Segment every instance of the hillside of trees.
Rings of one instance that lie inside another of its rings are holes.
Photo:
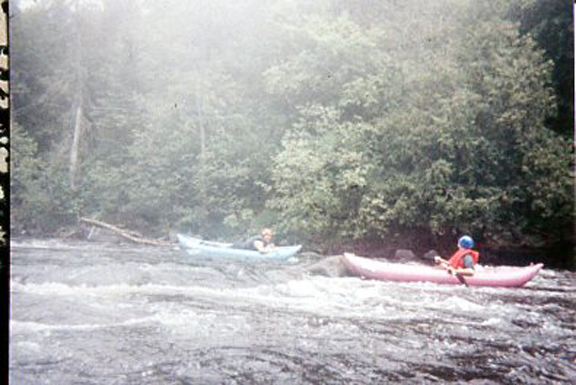
[[[263,226],[274,226],[280,239],[322,247],[349,242],[396,242],[411,247],[453,247],[456,237],[467,232],[486,247],[545,247],[561,244],[567,256],[574,253],[574,115],[572,2],[561,0],[378,0],[273,0],[267,1],[179,0],[47,0],[30,3],[11,1],[10,38],[11,70],[11,235],[53,236],[76,225],[82,216],[122,225],[157,238],[178,231],[219,239],[233,239],[256,231]]]

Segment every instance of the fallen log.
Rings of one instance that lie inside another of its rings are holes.
[[[87,218],[82,217],[79,221],[86,223],[96,226],[104,228],[113,232],[124,238],[136,243],[143,244],[159,246],[172,246],[175,244],[166,240],[144,238],[137,233],[129,230],[122,229],[118,227],[98,220]]]

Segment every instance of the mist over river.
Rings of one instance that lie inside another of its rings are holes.
[[[156,247],[31,239],[11,241],[10,383],[14,384],[364,384],[407,383],[542,384],[576,383],[576,292],[574,272],[545,269],[523,288],[489,288],[369,281],[347,276],[335,277],[314,273],[310,267],[327,257],[304,254],[285,263],[251,263],[235,260],[195,260],[176,249]]]

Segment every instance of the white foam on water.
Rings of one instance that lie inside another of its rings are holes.
[[[160,320],[159,315],[153,315],[134,318],[119,322],[97,323],[73,324],[52,324],[39,322],[29,321],[10,320],[10,330],[11,334],[17,334],[31,332],[71,331],[92,331],[104,328],[122,327],[156,323]]]

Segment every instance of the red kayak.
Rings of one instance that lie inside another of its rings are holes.
[[[353,275],[368,279],[408,282],[428,282],[446,284],[477,286],[506,287],[521,287],[535,277],[543,266],[542,264],[534,264],[524,267],[503,266],[499,267],[480,267],[473,276],[461,276],[457,277],[449,274],[447,270],[439,267],[422,265],[413,265],[383,262],[361,257],[345,252],[342,259],[345,265]]]

